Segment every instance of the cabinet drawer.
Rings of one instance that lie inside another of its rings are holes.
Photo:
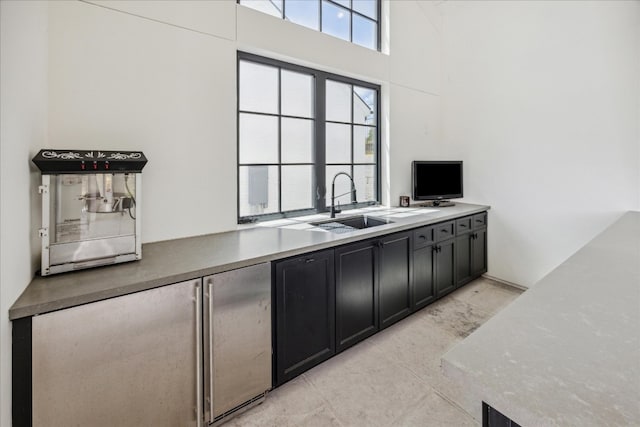
[[[414,249],[418,249],[429,245],[434,242],[434,228],[431,226],[427,227],[424,227],[414,230],[413,235],[413,241],[414,241],[413,245]]]
[[[470,232],[472,227],[472,217],[467,217],[456,220],[456,235],[460,235],[465,234]]]
[[[446,222],[434,225],[434,233],[435,241],[438,242],[454,237],[455,229],[455,224],[454,220],[449,222]]]
[[[479,214],[473,215],[472,224],[472,228],[475,229],[485,226],[486,226],[487,222],[487,214],[488,213],[484,212]]]

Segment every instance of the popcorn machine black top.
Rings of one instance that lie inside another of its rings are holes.
[[[142,152],[61,150],[41,150],[32,160],[42,172],[42,183],[38,190],[42,196],[42,227],[39,231],[42,241],[41,276],[80,269],[141,259],[141,172],[147,161]]]

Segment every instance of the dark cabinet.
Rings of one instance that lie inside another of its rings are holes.
[[[455,289],[456,266],[456,256],[455,251],[457,247],[455,236],[455,232],[457,225],[454,221],[450,221],[419,229],[414,232],[413,273],[413,310],[420,309],[434,300]],[[422,240],[417,239],[421,236],[425,236]]]
[[[343,246],[335,249],[336,286],[336,351],[341,351],[374,334],[378,329],[378,291],[377,287],[378,275],[377,256],[379,240],[370,240]]]
[[[275,359],[274,366],[276,387],[323,361],[363,340],[456,289],[458,283],[466,282],[486,271],[486,212],[362,241],[274,263],[274,283]]]
[[[472,277],[476,277],[486,272],[487,272],[487,227],[483,227],[476,230],[473,234],[473,238],[471,241],[471,271]]]
[[[394,234],[383,238],[379,242],[379,302],[380,330],[407,316],[411,311],[412,265],[412,232]]]
[[[335,293],[334,270],[334,250],[326,250],[275,263],[274,271],[275,277],[275,362],[275,385],[280,385],[332,356],[335,352]]]
[[[427,226],[414,230],[413,235],[413,288],[412,311],[418,310],[431,302],[436,298],[435,285],[435,266],[434,261],[435,253],[434,244],[436,235],[434,226]]]
[[[434,244],[434,248],[435,286],[436,296],[439,297],[444,295],[455,289],[455,247],[456,249],[455,238]]]
[[[414,311],[424,307],[433,301],[436,297],[434,276],[435,273],[433,260],[435,255],[433,245],[424,246],[414,250],[413,255],[413,297],[412,310]]]
[[[462,226],[457,228],[456,247],[456,286],[459,287],[486,272],[487,268],[486,250],[487,240],[486,213],[482,213],[457,220],[456,224]]]
[[[456,237],[456,244],[456,286],[462,286],[472,279],[472,248],[473,234],[469,233]]]

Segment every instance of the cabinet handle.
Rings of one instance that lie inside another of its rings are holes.
[[[424,239],[422,240],[426,239],[426,236],[422,235],[417,236],[421,239]]]
[[[305,263],[311,263],[315,261],[315,259],[313,258],[307,258],[309,259],[305,259]]]
[[[441,229],[442,234],[443,233],[447,233],[448,231],[448,229]]]
[[[475,222],[477,223],[481,223],[484,221],[481,219],[476,219]]]

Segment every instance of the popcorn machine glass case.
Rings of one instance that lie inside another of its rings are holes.
[[[42,172],[42,184],[39,188],[42,198],[42,227],[39,232],[42,239],[42,250],[41,275],[43,276],[80,269],[141,259],[140,209],[141,197],[141,171],[147,161],[142,152],[83,151],[73,150],[42,150],[32,159]]]

